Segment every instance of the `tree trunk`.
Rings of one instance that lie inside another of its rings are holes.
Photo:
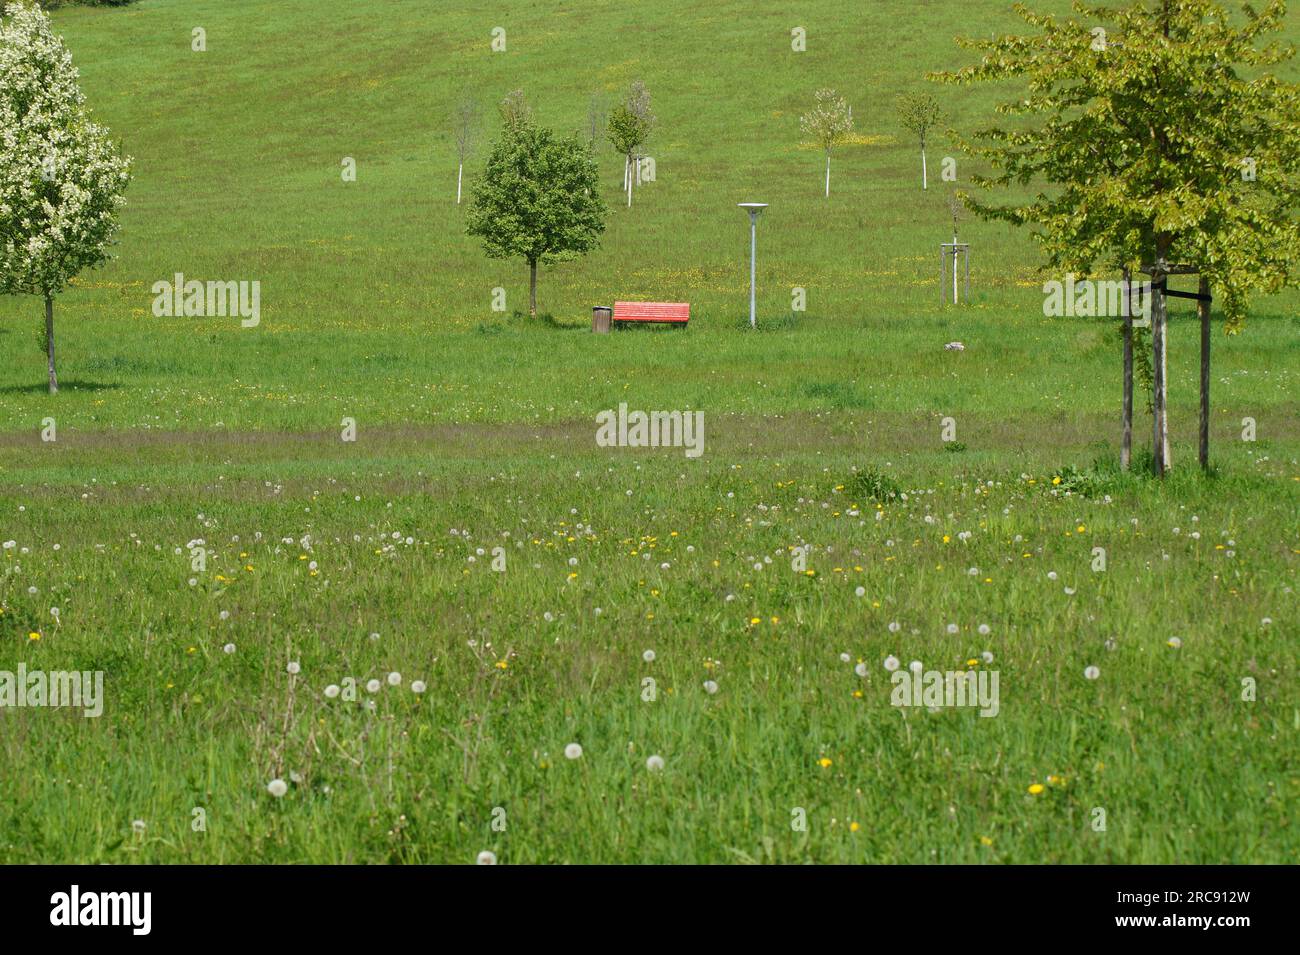
[[[536,299],[537,283],[537,264],[536,260],[530,260],[530,285],[529,304],[531,317],[536,317],[537,311]]]
[[[928,176],[926,160],[926,154],[924,145],[921,147],[922,157],[923,179],[923,190],[928,190]]]
[[[1201,339],[1200,389],[1199,463],[1204,471],[1209,469],[1209,429],[1210,407],[1209,391],[1210,387],[1211,303],[1206,300],[1199,300],[1198,305]],[[1198,291],[1201,296],[1208,297],[1210,293],[1209,279],[1201,276]]]
[[[45,323],[47,352],[49,393],[55,395],[58,391],[58,385],[55,360],[55,345],[53,307],[53,296],[47,293],[45,297]]]
[[[1133,402],[1133,337],[1132,304],[1131,269],[1126,266],[1123,271],[1124,303],[1123,347],[1122,424],[1121,466],[1124,471],[1130,470],[1131,460]]]
[[[1167,298],[1163,288],[1157,296],[1152,289],[1153,298],[1151,303],[1153,351],[1154,432],[1153,455],[1157,474],[1163,480],[1171,464],[1168,443],[1166,353]],[[1167,232],[1156,235],[1156,244],[1151,283],[1164,285],[1168,278],[1165,272],[1171,239]],[[1157,159],[1163,160],[1167,154],[1168,144],[1166,131],[1161,127],[1155,131]],[[1170,0],[1161,0],[1161,31],[1165,38],[1170,38]],[[1163,188],[1163,183],[1157,179],[1156,188],[1157,193]]]
[[[1151,306],[1153,353],[1153,452],[1156,474],[1163,479],[1171,465],[1168,437],[1166,355],[1167,298],[1162,287],[1157,294],[1154,288]],[[1168,277],[1165,271],[1169,240],[1166,236],[1160,236],[1157,240],[1156,254],[1152,275],[1152,286],[1167,282]]]
[[[458,174],[457,197],[457,205],[461,204],[463,171],[463,159],[459,166]]]
[[[831,156],[828,150],[826,158],[825,196],[829,199],[830,169]]]

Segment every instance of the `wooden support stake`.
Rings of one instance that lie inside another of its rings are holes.
[[[1130,469],[1131,458],[1133,401],[1133,335],[1131,269],[1127,266],[1123,269],[1123,282],[1126,302],[1123,330],[1123,374],[1122,425],[1121,468],[1126,471]]]
[[[1166,370],[1166,335],[1167,301],[1163,291],[1153,288],[1153,298],[1151,304],[1152,322],[1153,372],[1153,455],[1156,474],[1163,479],[1171,465],[1168,441]],[[1157,285],[1164,276],[1158,267],[1152,274],[1152,286]]]
[[[1199,461],[1203,470],[1209,470],[1209,429],[1210,407],[1209,391],[1210,387],[1211,309],[1209,282],[1203,275],[1199,281],[1199,293],[1201,297],[1198,301],[1197,308],[1200,321],[1201,352],[1200,357],[1200,408]]]
[[[941,299],[941,305],[945,304],[946,298],[946,254],[942,244],[940,246],[940,273],[939,288]]]

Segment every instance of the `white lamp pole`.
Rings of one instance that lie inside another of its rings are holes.
[[[756,222],[758,214],[767,207],[767,203],[739,203],[738,206],[747,210],[750,216],[751,228],[751,284],[750,307],[750,322],[752,330],[756,328]]]

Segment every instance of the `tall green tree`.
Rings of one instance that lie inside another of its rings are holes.
[[[1157,289],[1184,266],[1199,273],[1203,292],[1214,294],[1230,334],[1243,327],[1250,294],[1273,291],[1295,280],[1294,265],[1300,252],[1300,226],[1295,218],[1300,195],[1300,89],[1267,70],[1295,55],[1293,46],[1268,37],[1284,26],[1284,0],[1269,0],[1261,11],[1244,4],[1234,16],[1217,0],[1130,0],[1114,7],[1075,2],[1072,16],[1059,18],[1014,7],[1035,33],[984,40],[959,38],[960,45],[983,51],[980,64],[933,78],[958,84],[1017,79],[1028,90],[997,108],[1013,122],[982,129],[962,145],[991,166],[991,175],[972,177],[979,187],[1009,187],[1020,194],[1003,204],[967,196],[966,201],[980,216],[1031,226],[1051,268],[1089,273],[1098,261],[1146,266]],[[1167,313],[1164,293],[1156,292],[1151,307],[1154,427],[1153,450],[1157,472],[1163,476],[1169,463],[1165,346]],[[1202,433],[1208,432],[1209,308],[1203,308]]]
[[[481,238],[486,254],[492,258],[522,258],[529,264],[529,311],[534,317],[537,312],[537,265],[573,259],[597,248],[608,208],[600,196],[597,165],[588,146],[575,137],[558,138],[552,131],[536,124],[518,97],[511,96],[502,107],[503,128],[500,139],[494,144],[483,171],[472,186],[466,233]]]
[[[0,19],[0,294],[33,294],[44,298],[44,341],[50,394],[58,392],[55,356],[54,299],[78,273],[106,262],[118,226],[117,217],[130,176],[130,160],[120,156],[106,129],[92,122],[71,56],[40,6],[11,2]]]

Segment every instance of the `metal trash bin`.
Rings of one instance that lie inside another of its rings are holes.
[[[608,333],[610,330],[612,315],[612,308],[603,306],[597,306],[592,308],[592,333]]]

